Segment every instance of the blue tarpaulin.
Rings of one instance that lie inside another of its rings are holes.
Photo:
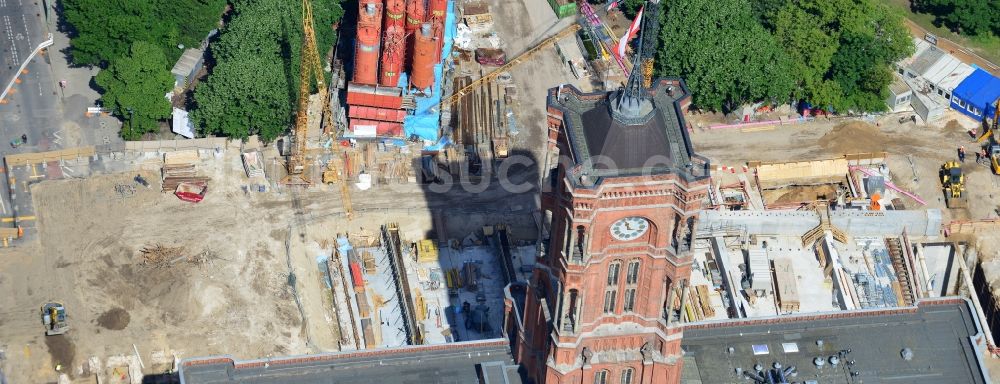
[[[353,249],[353,248],[346,237],[340,237],[336,238],[338,251],[343,255],[347,255],[349,251]]]
[[[405,137],[415,135],[427,141],[437,141],[439,137],[440,111],[435,108],[441,101],[441,89],[444,62],[447,62],[451,54],[454,35],[456,28],[456,19],[454,11],[454,0],[449,0],[446,15],[441,57],[443,62],[435,65],[434,70],[435,81],[434,89],[422,90],[423,95],[415,94],[416,108],[414,114],[406,116],[403,125]],[[400,76],[399,86],[404,89],[408,89],[408,77],[405,73]]]
[[[981,69],[978,68],[957,86],[953,92],[953,98],[951,104],[952,108],[978,120],[982,118],[986,114],[992,117],[995,107],[994,103],[1000,96],[1000,79]]]

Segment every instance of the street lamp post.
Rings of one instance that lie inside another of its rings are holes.
[[[130,107],[128,107],[127,110],[129,116],[128,121],[128,133],[127,135],[129,139],[133,133],[133,118],[134,110]]]

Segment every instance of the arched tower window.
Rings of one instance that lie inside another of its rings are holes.
[[[608,271],[607,286],[617,286],[619,281],[620,272],[621,266],[621,261],[617,260],[612,262],[609,266]]]
[[[628,264],[626,271],[626,283],[623,299],[623,312],[630,312],[634,311],[640,267],[640,260],[631,260]]]
[[[580,303],[579,291],[576,289],[569,289],[568,305],[564,316],[563,327],[563,332],[574,332],[577,319],[577,314],[579,313]]]
[[[619,259],[609,263],[607,280],[607,284],[604,301],[603,312],[606,313],[613,313],[615,310],[617,302],[617,293],[619,284],[620,272],[622,263]]]
[[[639,274],[640,260],[631,260],[628,265],[626,280],[626,284],[631,285],[636,285],[638,281]]]
[[[576,229],[575,243],[574,243],[572,251],[572,260],[578,263],[582,263],[584,259],[584,255],[586,242],[586,228],[583,226],[577,226]]]
[[[624,368],[626,369],[622,370],[620,384],[632,384],[635,371],[633,368]]]
[[[607,384],[607,379],[609,375],[609,371],[607,370],[600,370],[595,373],[595,375],[594,384]]]

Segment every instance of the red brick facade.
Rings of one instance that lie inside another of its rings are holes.
[[[670,316],[683,297],[690,272],[691,255],[683,238],[691,229],[708,187],[707,177],[691,181],[675,173],[663,173],[635,176],[602,178],[590,186],[579,186],[566,176],[573,164],[559,164],[554,187],[542,193],[541,207],[548,223],[548,249],[539,260],[528,289],[521,322],[515,324],[509,315],[507,327],[516,359],[524,366],[531,380],[537,383],[632,384],[679,383],[682,362],[680,348],[681,324]],[[549,107],[549,153],[570,153],[561,111]],[[648,230],[637,238],[627,241],[616,240],[611,233],[611,227],[619,219],[639,216],[648,222]]]

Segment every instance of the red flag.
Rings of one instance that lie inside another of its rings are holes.
[[[643,15],[644,5],[639,11],[635,18],[623,37],[620,40],[617,48],[618,54],[620,58],[624,58],[625,54],[625,50],[629,40],[634,37],[639,31],[640,26],[642,17]]]
[[[613,1],[607,6],[606,11],[609,12],[618,7],[618,1],[616,0],[617,1]]]

